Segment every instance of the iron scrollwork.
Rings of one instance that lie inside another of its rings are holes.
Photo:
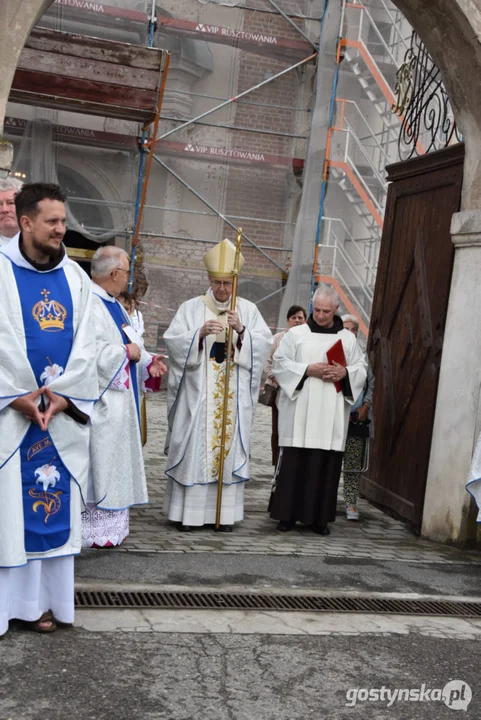
[[[404,61],[397,72],[395,89],[396,102],[391,109],[401,118],[401,128],[398,143],[399,156],[401,160],[407,160],[416,154],[420,155],[446,147],[454,142],[461,142],[462,138],[455,123],[452,107],[442,81],[440,73],[419,36],[413,30],[410,46],[405,55]]]

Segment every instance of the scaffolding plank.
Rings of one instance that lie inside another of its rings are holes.
[[[22,52],[12,85],[10,100],[26,104],[143,122],[148,122],[154,118],[160,84],[163,50],[148,48],[96,38],[43,29],[35,29]]]
[[[70,56],[94,60],[159,72],[161,66],[162,50],[148,47],[98,38],[42,28],[34,28],[26,43],[26,47],[43,52],[59,53],[63,56]]]
[[[9,101],[38,106],[137,121],[148,121],[153,117],[157,94],[156,92],[127,87],[123,87],[121,94],[118,86],[86,80],[74,79],[60,75],[18,69],[15,74]]]
[[[159,72],[146,69],[86,58],[63,55],[61,59],[61,75],[65,78],[75,78],[83,80],[92,80],[116,85],[155,91],[158,84]],[[55,52],[39,51],[25,47],[22,51],[17,67],[28,71],[34,69],[38,72],[57,74],[59,67],[59,55]]]

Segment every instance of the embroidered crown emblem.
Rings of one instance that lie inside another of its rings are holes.
[[[33,316],[39,324],[41,329],[45,331],[59,331],[64,329],[64,323],[67,313],[65,307],[57,301],[49,299],[50,292],[44,288],[40,294],[45,298],[35,304],[32,311]]]

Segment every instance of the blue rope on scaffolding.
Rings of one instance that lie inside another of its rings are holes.
[[[141,188],[142,190],[143,172],[144,146],[146,135],[146,131],[143,129],[140,141],[140,153],[138,177],[137,191],[134,215],[134,228],[136,228],[140,210]],[[131,255],[131,261],[129,279],[129,285],[128,287],[129,293],[132,293],[133,285],[137,246],[133,244]]]
[[[140,153],[138,177],[137,192],[134,213],[134,230],[137,226],[140,209],[141,194],[143,181],[143,172],[144,148],[146,137],[145,128],[142,132],[140,140]],[[132,248],[130,266],[128,290],[132,294],[133,287],[137,246],[135,244]],[[149,22],[149,47],[152,48],[154,43],[154,38],[156,26],[155,13],[155,5],[153,5],[151,18]]]
[[[339,45],[342,39],[342,21],[336,47],[336,64],[333,81],[330,103],[328,126],[328,134],[331,129],[333,124],[336,103],[337,91],[340,70],[339,51]],[[327,154],[329,147],[326,141],[326,153],[324,161],[323,176],[321,188],[320,205],[316,230],[315,245],[315,249],[320,246],[320,239],[328,181],[328,177],[325,173],[325,165],[328,159]],[[311,286],[311,293],[309,309],[312,313],[312,299],[314,294],[316,278],[316,268],[313,268]],[[321,28],[321,34],[322,31],[328,0],[325,0]]]

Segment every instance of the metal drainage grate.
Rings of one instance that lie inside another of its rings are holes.
[[[76,591],[75,596],[76,608],[105,609],[127,609],[146,608],[171,609],[262,610],[361,613],[379,613],[468,617],[481,617],[481,602],[470,602],[443,600],[428,600],[373,598],[346,596],[331,597],[307,595],[284,595],[207,592],[135,591]]]

